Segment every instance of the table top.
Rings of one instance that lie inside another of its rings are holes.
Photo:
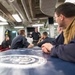
[[[34,47],[36,48],[29,49],[23,48],[25,49],[19,49],[15,50],[9,49],[11,50],[5,51],[0,53],[0,56],[9,55],[17,55],[15,54],[22,55],[33,55],[37,56],[42,57],[47,61],[44,65],[37,67],[25,68],[21,69],[23,68],[15,68],[9,67],[11,68],[5,67],[0,67],[0,75],[75,75],[75,63],[67,62],[62,60],[58,58],[54,58],[52,57],[48,54],[43,53],[41,49],[42,48]]]

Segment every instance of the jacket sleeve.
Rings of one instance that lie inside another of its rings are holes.
[[[23,37],[23,44],[26,49],[30,44],[25,37],[24,39]]]
[[[51,50],[51,56],[58,57],[64,60],[68,61],[75,62],[75,37],[74,40],[72,40],[69,44],[63,45],[65,44],[61,45],[55,45]]]
[[[44,39],[42,42],[38,43],[39,48],[40,47],[45,43],[51,43],[53,39],[54,38],[46,38],[48,39]]]
[[[45,43],[47,42],[44,40],[42,42],[38,43],[39,48],[40,47]]]

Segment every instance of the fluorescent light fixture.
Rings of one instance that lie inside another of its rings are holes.
[[[16,31],[12,31],[12,33],[16,33]]]
[[[14,28],[18,29],[19,28],[25,28],[22,26],[15,26]]]
[[[54,25],[58,25],[58,23],[54,23]]]
[[[65,2],[68,2],[75,3],[75,0],[65,0]]]
[[[8,20],[5,19],[1,16],[0,15],[0,20],[6,22]]]
[[[44,26],[44,24],[34,24],[31,26],[36,27]]]
[[[6,22],[0,22],[0,25],[8,25],[8,23]]]
[[[17,22],[22,22],[22,21],[18,14],[14,14],[12,15]]]
[[[9,2],[13,2],[15,0],[8,0]]]

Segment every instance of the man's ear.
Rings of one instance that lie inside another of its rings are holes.
[[[64,19],[64,15],[60,14],[60,20],[63,21]]]

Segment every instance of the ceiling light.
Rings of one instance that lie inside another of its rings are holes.
[[[58,25],[58,23],[54,23],[54,25]]]
[[[0,20],[6,22],[8,20],[5,19],[1,16],[0,15]]]
[[[14,28],[18,29],[19,28],[25,28],[22,26],[15,26]]]
[[[22,22],[22,21],[18,14],[14,14],[12,15],[17,22]]]
[[[0,22],[0,25],[8,25],[8,23],[6,22]]]
[[[75,0],[65,0],[65,2],[68,2],[75,3]]]
[[[44,24],[34,24],[31,26],[35,27],[44,26]]]

